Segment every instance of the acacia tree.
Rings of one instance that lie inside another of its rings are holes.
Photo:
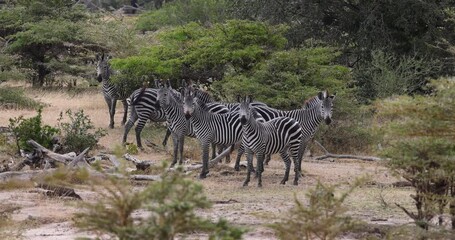
[[[406,96],[382,101],[377,103],[378,115],[378,122],[381,122],[381,128],[384,132],[383,139],[386,147],[382,155],[390,159],[388,165],[390,169],[410,182],[415,189],[415,193],[412,197],[417,211],[415,212],[398,205],[402,209],[406,212],[408,216],[415,220],[416,224],[424,229],[428,229],[430,220],[438,214],[443,214],[446,205],[450,202],[450,213],[452,217],[452,229],[455,229],[455,110],[455,79],[433,81],[432,86],[435,92],[429,96],[418,96],[412,97]],[[442,224],[441,216],[438,223]]]
[[[31,78],[33,86],[43,86],[47,77],[51,79],[56,75],[63,74],[78,75],[87,71],[83,66],[90,55],[92,55],[92,51],[100,48],[89,36],[87,32],[88,21],[90,17],[84,6],[77,4],[71,0],[16,0],[8,3],[4,8],[0,9],[0,37],[5,39],[8,43],[5,47],[7,53],[20,57],[16,63],[19,68],[27,69],[31,69]]]

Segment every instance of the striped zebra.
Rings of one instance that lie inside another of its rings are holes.
[[[182,97],[180,93],[172,89],[168,81],[164,86],[160,86],[158,93],[158,100],[161,107],[164,110],[168,124],[168,128],[172,134],[174,151],[174,158],[171,167],[177,163],[177,159],[179,158],[179,164],[182,164],[183,160],[183,152],[184,140],[185,136],[196,137],[191,124],[189,120],[187,120],[183,112]],[[209,110],[215,113],[220,114],[230,112],[227,108],[223,106],[216,106],[216,108],[214,104],[214,108]],[[199,93],[198,96],[202,96],[203,101],[207,101],[207,98],[204,99],[205,94]],[[215,146],[212,146],[213,149],[212,158],[214,158],[216,154],[215,151]]]
[[[244,146],[247,152],[248,166],[247,177],[243,185],[247,186],[250,180],[250,176],[253,168],[252,163],[252,155],[256,153],[257,163],[258,188],[262,186],[262,179],[263,163],[265,154],[272,154],[279,153],[285,162],[286,168],[285,175],[280,184],[284,184],[288,181],[291,162],[289,155],[289,151],[294,162],[295,177],[293,184],[297,186],[300,174],[299,166],[301,154],[299,150],[302,138],[302,129],[297,121],[289,117],[278,117],[266,122],[258,121],[255,117],[255,108],[251,106],[251,98],[247,97],[240,104],[239,116],[243,129],[242,145]]]
[[[141,149],[143,149],[141,138],[141,133],[144,127],[148,120],[155,122],[162,122],[166,121],[165,111],[160,107],[157,99],[158,89],[154,88],[141,88],[136,90],[132,93],[128,99],[130,110],[130,115],[128,120],[125,126],[123,138],[122,142],[125,144],[127,140],[127,136],[130,130],[134,125],[138,120],[138,122],[135,128],[137,146]]]
[[[303,154],[309,142],[314,136],[321,122],[325,121],[326,124],[330,124],[332,116],[333,101],[336,95],[330,95],[328,91],[320,91],[317,96],[313,97],[306,101],[301,109],[297,109],[289,111],[283,111],[268,107],[255,107],[256,112],[262,116],[266,121],[268,121],[277,117],[290,117],[294,119],[299,123],[302,128],[303,132],[302,146],[301,149]],[[236,171],[239,167],[240,159],[241,155],[239,154],[236,161],[235,167]]]
[[[227,146],[231,146],[241,141],[241,126],[238,112],[237,111],[224,114],[215,114],[209,111],[208,110],[206,104],[202,102],[195,96],[194,91],[190,88],[185,88],[184,93],[183,110],[184,108],[185,117],[191,121],[196,137],[200,142],[202,149],[202,158],[203,166],[200,174],[200,178],[206,178],[209,171],[208,167],[209,149],[209,144],[214,144]]]
[[[96,56],[97,60],[96,69],[97,75],[97,79],[102,85],[102,91],[103,95],[108,107],[110,119],[109,127],[114,129],[114,119],[117,100],[121,100],[124,108],[124,113],[121,124],[124,125],[126,121],[127,117],[128,109],[127,99],[128,95],[127,96],[126,88],[119,84],[115,84],[111,82],[110,77],[112,73],[109,62],[110,57],[103,53],[100,57],[99,55]]]
[[[141,133],[147,122],[149,120],[153,122],[166,122],[166,115],[164,111],[160,106],[158,99],[158,88],[141,88],[136,90],[132,93],[128,99],[129,103],[130,111],[130,115],[125,127],[122,143],[125,144],[127,140],[127,136],[129,132],[136,122],[138,122],[135,128],[137,146],[141,149],[143,149],[141,138]],[[212,99],[209,94],[198,90],[194,90],[196,96],[204,101],[211,101]],[[156,87],[162,86],[156,79],[155,83]],[[165,137],[164,143],[167,137]]]

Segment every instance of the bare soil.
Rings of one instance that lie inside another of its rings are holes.
[[[411,208],[412,202],[409,196],[413,191],[409,188],[401,188],[383,187],[383,185],[401,180],[392,176],[380,162],[364,162],[356,160],[315,161],[308,157],[304,158],[303,167],[306,175],[300,179],[300,186],[293,186],[292,181],[286,185],[279,184],[284,172],[284,163],[275,155],[263,174],[263,188],[258,188],[254,178],[248,187],[241,187],[246,175],[245,169],[239,172],[234,171],[232,163],[222,163],[210,170],[209,178],[202,180],[197,179],[198,172],[194,172],[190,177],[203,184],[207,196],[214,202],[225,201],[226,203],[215,203],[210,210],[199,211],[201,215],[214,219],[222,217],[235,224],[246,228],[250,231],[244,235],[244,239],[276,239],[275,235],[266,225],[275,222],[280,217],[285,216],[287,212],[294,204],[294,196],[303,202],[307,201],[305,195],[309,189],[315,186],[318,181],[331,184],[339,184],[337,190],[344,192],[357,177],[369,175],[370,183],[354,191],[345,202],[351,216],[367,223],[378,224],[399,225],[409,223],[410,219],[393,203],[397,203]],[[73,239],[77,237],[92,236],[88,233],[78,231],[71,222],[72,214],[78,210],[74,201],[46,197],[30,189],[18,189],[0,192],[0,204],[20,206],[12,215],[12,220],[18,223],[10,236],[26,239]],[[109,121],[107,107],[101,94],[97,90],[74,95],[59,91],[47,91],[27,90],[28,95],[46,104],[43,113],[43,122],[55,126],[60,112],[70,109],[74,111],[81,109],[89,116],[95,126],[107,128]],[[91,152],[112,152],[121,145],[121,137],[124,129],[120,124],[123,111],[120,102],[117,107],[116,124],[114,129],[108,129],[109,135],[100,139],[101,148]],[[170,159],[169,151],[148,148],[134,157],[159,162]],[[33,110],[11,110],[1,109],[0,126],[7,126],[9,118],[21,116],[30,117],[37,113]],[[186,149],[191,162],[200,162],[197,144],[193,140]],[[75,190],[86,201],[93,201],[97,196],[85,188]],[[163,135],[150,138],[155,144],[160,145]],[[191,239],[205,239],[206,235],[191,235]],[[134,129],[129,135],[129,141],[134,142]],[[0,160],[7,160],[10,156],[0,156]],[[346,235],[344,239],[352,238]],[[291,171],[291,180],[294,172]]]

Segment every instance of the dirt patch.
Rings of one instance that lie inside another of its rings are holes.
[[[397,180],[379,163],[354,160],[316,161],[305,159],[302,167],[305,175],[300,181],[300,186],[293,186],[291,181],[286,185],[279,185],[284,173],[284,163],[275,155],[263,174],[263,188],[258,188],[254,177],[248,187],[241,187],[246,175],[245,169],[237,173],[233,168],[234,163],[227,164],[223,163],[210,170],[209,177],[203,180],[197,178],[199,172],[193,172],[190,176],[204,186],[205,193],[214,204],[211,209],[198,212],[203,216],[213,219],[224,218],[233,223],[249,230],[243,239],[276,239],[273,233],[266,225],[273,223],[293,206],[295,197],[306,203],[305,196],[309,188],[315,187],[317,181],[332,184],[339,184],[338,188],[340,192],[348,188],[357,177],[368,175],[373,182],[382,184],[368,185],[360,188],[353,192],[346,202],[350,215],[371,224],[401,224],[411,222],[394,204],[395,202],[405,206],[411,206],[410,188],[382,187]],[[73,201],[45,197],[27,188],[0,192],[0,202],[21,207],[12,214],[12,220],[23,225],[17,229],[24,239],[72,239],[90,234],[78,232],[71,222],[72,214],[79,211]],[[59,92],[47,92],[27,90],[29,95],[48,105],[43,112],[43,120],[45,124],[56,125],[59,113],[67,110],[83,109],[96,127],[107,128],[109,121],[107,107],[101,94],[96,92],[83,93],[75,95]],[[102,138],[100,142],[101,148],[95,151],[113,152],[121,143],[123,128],[120,123],[123,111],[120,102],[115,119],[116,124],[114,129],[108,129],[108,136]],[[170,156],[164,148],[159,147],[155,149],[149,148],[135,156],[140,159],[156,161],[169,160]],[[37,112],[28,110],[4,110],[0,116],[0,126],[7,126],[9,118],[23,115],[27,117],[33,116]],[[191,157],[190,162],[200,162],[198,148],[196,141],[188,141],[191,146],[185,147],[186,155]],[[95,201],[95,194],[81,187],[75,191],[86,201]],[[156,144],[160,145],[163,134],[151,140]],[[194,234],[189,239],[203,239],[207,236]],[[134,130],[129,135],[129,141],[134,142]],[[291,171],[291,180],[294,172]]]

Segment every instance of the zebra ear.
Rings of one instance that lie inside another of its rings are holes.
[[[332,94],[334,95],[328,96],[333,100],[334,100],[336,96],[336,93]]]
[[[154,81],[155,85],[155,88],[160,88],[160,84],[158,79],[155,79]]]
[[[185,88],[187,84],[186,83],[185,79],[182,79],[181,85],[183,89],[184,88]]]
[[[248,95],[247,102],[250,103],[253,101],[253,96],[252,95]]]
[[[168,78],[165,82],[165,86],[169,88],[172,88],[171,83],[169,79]]]
[[[239,104],[242,100],[241,101],[241,96],[240,95],[236,95],[237,102],[239,102]]]

